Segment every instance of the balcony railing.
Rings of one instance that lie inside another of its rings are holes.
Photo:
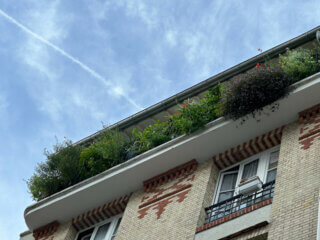
[[[240,194],[231,198],[225,200],[209,207],[205,208],[207,215],[205,223],[209,223],[215,220],[219,219],[253,205],[261,202],[267,199],[273,198],[274,191],[275,181],[272,181],[263,185],[262,184],[262,189],[251,194],[247,195]]]

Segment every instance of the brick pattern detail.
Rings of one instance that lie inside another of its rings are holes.
[[[293,240],[316,239],[317,229],[317,224],[318,200],[320,185],[320,169],[319,165],[320,153],[320,141],[313,141],[313,146],[306,149],[301,148],[301,145],[298,140],[301,135],[301,127],[309,126],[304,123],[297,122],[287,125],[283,132],[278,163],[277,176],[271,212],[270,226],[268,234],[268,239],[273,240]]]
[[[300,123],[309,122],[311,119],[316,117],[320,112],[320,104],[319,104],[317,105],[316,105],[303,111],[299,112],[299,121]]]
[[[165,172],[147,180],[143,182],[144,190],[146,192],[147,192],[160,185],[160,186],[166,183],[171,180],[171,181],[175,179],[180,177],[182,175],[188,174],[195,171],[196,170],[198,165],[197,161],[194,158],[193,160],[178,166]]]
[[[98,207],[93,209],[92,210],[82,214],[72,219],[72,224],[74,228],[78,231],[89,227],[106,219],[121,213],[125,210],[127,204],[130,198],[131,194],[118,198],[120,199],[115,200]]]
[[[221,224],[225,222],[229,221],[242,215],[253,211],[260,208],[268,205],[272,203],[272,198],[271,198],[261,202],[245,208],[241,210],[231,214],[219,219],[213,221],[197,228],[196,227],[196,231],[197,233],[203,231]]]
[[[260,136],[250,140],[241,144],[236,147],[230,149],[213,157],[213,161],[216,166],[220,170],[239,162],[251,156],[275,146],[281,143],[281,139],[282,133],[284,126],[283,126]]]
[[[190,173],[184,173],[184,175],[167,182],[160,186],[160,183],[155,189],[169,189],[156,197],[159,200],[155,202],[150,201],[157,192],[144,191],[143,188],[133,193],[126,208],[115,240],[133,240],[131,239],[148,240],[152,239],[161,240],[194,240],[195,234],[195,230],[198,225],[199,219],[203,217],[204,207],[209,205],[212,199],[212,196],[218,176],[218,171],[209,158],[205,163],[198,164],[196,171],[190,171]],[[185,177],[188,177],[178,184],[185,185],[185,189],[171,195],[176,189],[169,188]],[[165,201],[159,206],[160,210],[166,204],[163,212],[160,211],[161,217],[157,218],[159,209],[153,209],[155,204]],[[143,218],[139,219],[140,214],[139,211],[149,207],[151,207]],[[143,204],[148,202],[149,205],[139,208]],[[186,180],[193,177],[194,174],[194,179]],[[167,194],[165,198],[160,198]],[[193,186],[188,187],[189,183]]]
[[[156,215],[157,213],[157,219],[159,219],[167,206],[175,200],[180,203],[184,201],[192,186],[191,182],[194,182],[195,175],[191,173],[186,171],[183,176],[180,171],[180,176],[175,183],[170,186],[161,188],[156,188],[148,189],[147,192],[148,195],[144,195],[141,199],[141,203],[138,211],[139,215],[138,218],[141,219],[146,215],[150,209],[157,210]]]
[[[33,230],[33,235],[35,239],[36,240],[43,238],[46,239],[53,239],[53,237],[52,235],[56,232],[58,227],[59,227],[59,223],[56,221],[53,222],[48,224],[37,229]]]
[[[302,123],[302,127],[300,128],[299,137],[299,144],[301,145],[301,149],[307,150],[308,149],[313,145],[314,140],[320,140],[320,114],[319,116],[313,117],[307,121],[305,121]]]

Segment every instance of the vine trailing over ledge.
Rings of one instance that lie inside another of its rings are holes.
[[[191,133],[203,127],[208,123],[222,116],[229,117],[234,119],[243,118],[251,113],[254,118],[256,114],[261,114],[265,107],[272,112],[276,110],[277,105],[276,101],[286,96],[289,92],[289,86],[293,83],[313,74],[319,71],[318,51],[302,49],[288,50],[285,55],[280,55],[278,64],[267,64],[257,63],[256,68],[236,76],[225,84],[219,84],[208,90],[204,98],[197,102],[191,101],[184,103],[174,115],[168,117],[166,121],[147,126],[143,131],[133,130],[131,136],[127,138],[117,130],[106,130],[88,147],[74,145],[68,140],[54,146],[53,152],[45,151],[46,161],[37,165],[35,172],[27,182],[28,187],[33,198],[38,201],[77,183],[85,179],[89,178],[110,168],[181,135]]]
[[[228,84],[228,88],[221,101],[221,111],[222,115],[232,117],[233,119],[237,119],[251,113],[254,118],[256,114],[260,114],[267,105],[271,112],[275,111],[277,105],[275,101],[287,95],[289,91],[289,86],[292,82],[290,79],[278,65],[273,67],[262,67],[256,68],[246,73],[236,76],[235,79]]]

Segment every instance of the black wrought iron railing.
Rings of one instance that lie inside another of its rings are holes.
[[[247,195],[240,194],[213,205],[205,208],[207,215],[205,223],[209,223],[215,220],[219,219],[253,205],[261,202],[268,199],[273,198],[275,182],[276,181],[272,181],[263,185],[262,184],[262,189],[251,194]]]

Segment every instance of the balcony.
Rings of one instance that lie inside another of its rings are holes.
[[[274,192],[275,181],[273,181],[262,185],[261,189],[250,194],[245,195],[241,194],[225,200],[206,208],[205,210],[207,215],[203,226],[197,228],[196,240],[215,239],[226,239],[231,236],[233,237],[242,232],[266,225],[269,223],[271,205]]]

